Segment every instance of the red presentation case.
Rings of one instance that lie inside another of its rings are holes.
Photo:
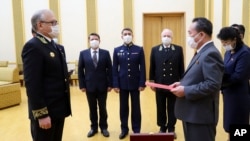
[[[174,133],[141,133],[139,134],[130,134],[130,141],[174,141]]]

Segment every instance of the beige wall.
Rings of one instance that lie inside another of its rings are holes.
[[[14,45],[15,41],[14,36],[13,19],[12,4],[11,0],[1,0],[0,3],[0,41],[0,60],[7,60],[15,62],[16,61],[15,50],[16,52]]]
[[[126,7],[124,10],[123,0],[96,0],[96,15],[94,15],[97,20],[97,31],[95,31],[101,35],[101,47],[109,50],[111,55],[112,55],[114,47],[122,44],[120,32],[124,26],[124,20],[133,20],[134,40],[136,44],[142,45],[143,41],[143,13],[160,13],[185,12],[186,30],[194,16],[194,0],[157,0],[157,2],[154,0],[133,0],[132,6],[133,10],[133,17],[130,19],[124,19],[124,12],[126,12]],[[58,6],[60,9],[60,15],[58,19],[61,29],[61,39],[60,43],[64,45],[67,55],[67,60],[72,61],[77,60],[80,51],[87,48],[88,44],[87,38],[86,1],[84,0],[60,0]],[[16,62],[15,33],[19,31],[14,31],[13,25],[12,0],[0,0],[0,22],[0,60],[8,60],[12,62]],[[49,7],[49,0],[21,0],[23,5],[23,17],[24,21],[23,25],[25,38],[25,42],[31,38],[30,30],[31,28],[30,19],[33,13],[37,10]],[[214,41],[218,48],[221,49],[220,42],[216,39],[216,35],[222,26],[222,22],[221,20],[223,16],[222,5],[223,7],[222,0],[213,0],[213,4],[209,10],[213,10],[214,15],[211,16],[214,24]],[[228,21],[228,25],[235,23],[242,23],[242,0],[229,0],[229,4]],[[192,50],[188,48],[185,53],[187,58],[187,65],[191,57]],[[245,33],[249,34],[248,29]]]

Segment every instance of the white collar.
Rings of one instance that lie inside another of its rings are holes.
[[[95,49],[91,48],[91,52],[96,51],[97,51],[98,54],[99,50],[99,46],[98,48],[94,50]]]
[[[203,47],[212,42],[212,40],[208,41],[201,46],[196,52],[198,53]]]

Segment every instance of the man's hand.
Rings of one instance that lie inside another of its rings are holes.
[[[142,91],[146,88],[144,87],[138,87],[140,88],[137,90]]]
[[[176,82],[172,84],[171,83],[170,87],[174,88],[178,86],[180,86],[180,82]]]
[[[86,90],[87,89],[84,88],[80,89],[82,92],[86,92]]]
[[[170,90],[172,93],[178,97],[184,97],[185,96],[184,91],[184,86],[180,85],[179,85],[175,87],[174,87]]]
[[[52,125],[51,123],[51,119],[48,115],[47,117],[39,119],[38,120],[40,128],[45,129],[50,129]]]
[[[113,89],[111,87],[108,87],[107,91],[109,92]]]

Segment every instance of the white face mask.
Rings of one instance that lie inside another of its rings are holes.
[[[163,45],[166,45],[167,46],[171,43],[172,39],[168,37],[162,37],[162,41]]]
[[[234,48],[230,45],[232,44],[227,45],[223,46],[226,51],[229,51],[233,49]]]
[[[57,25],[53,26],[51,26],[51,32],[48,34],[53,38],[54,38],[58,37],[59,33],[59,26]]]
[[[91,40],[90,43],[90,47],[94,49],[98,48],[99,46],[99,41],[97,40]]]
[[[132,36],[130,35],[125,35],[127,36],[123,36],[123,39],[124,43],[128,44],[132,42]]]
[[[53,41],[56,43],[58,43],[58,39],[57,38],[53,38]]]
[[[194,37],[187,37],[187,42],[189,46],[193,49],[196,49],[198,45],[198,44],[199,43],[195,42]]]

